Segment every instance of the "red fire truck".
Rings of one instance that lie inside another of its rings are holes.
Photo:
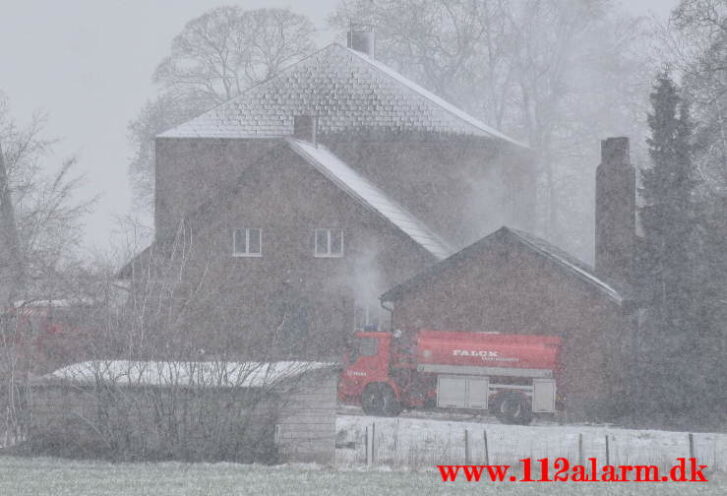
[[[11,347],[19,366],[36,373],[45,373],[70,362],[79,361],[87,355],[92,342],[93,331],[84,323],[95,304],[92,300],[80,299],[50,299],[42,300],[19,301],[9,308],[0,309],[0,352]]]
[[[397,416],[403,408],[436,408],[469,411],[488,410],[504,423],[528,424],[535,414],[555,413],[556,407],[556,382],[559,371],[560,337],[529,335],[513,335],[457,331],[421,330],[417,332],[358,332],[354,334],[352,345],[345,358],[345,366],[339,381],[338,395],[340,402],[362,406],[365,413],[372,415]]]

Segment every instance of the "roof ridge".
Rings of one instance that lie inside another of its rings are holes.
[[[617,290],[597,276],[593,271],[592,267],[584,263],[568,252],[544,239],[519,230],[504,226],[500,229],[511,234],[530,247],[534,250],[561,265],[581,276],[585,277],[587,281],[599,286],[603,290],[619,302],[623,300],[622,295]],[[539,245],[530,238],[535,238],[536,241],[548,245],[544,247]],[[562,255],[555,251],[564,253]],[[575,260],[568,260],[572,258]]]
[[[471,115],[467,112],[418,84],[391,67],[376,59],[368,56],[356,50],[340,46],[381,71],[388,76],[405,86],[412,91],[434,103],[446,111],[470,125],[495,137],[503,140],[520,147],[529,148],[529,146],[508,136]]]
[[[385,292],[380,298],[386,302],[396,298],[400,293],[421,280],[425,280],[445,269],[449,264],[468,257],[472,253],[490,244],[495,240],[504,236],[509,236],[533,251],[558,265],[585,282],[595,287],[619,304],[623,303],[624,299],[620,292],[599,278],[589,270],[580,266],[555,252],[558,251],[570,256],[568,253],[545,240],[521,231],[506,226],[502,227],[492,232],[427,269]],[[534,240],[541,242],[548,247],[539,246]]]
[[[562,248],[546,239],[527,232],[522,230],[506,226],[502,226],[501,229],[505,230],[523,239],[523,241],[533,244],[536,248],[540,248],[532,242],[534,241],[538,241],[555,251],[561,252],[565,256],[569,258],[571,262],[578,265],[584,269],[592,272],[595,269],[589,264]]]

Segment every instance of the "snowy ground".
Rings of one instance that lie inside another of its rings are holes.
[[[374,464],[400,468],[428,469],[437,464],[466,464],[465,435],[469,451],[469,463],[485,464],[485,431],[490,464],[513,464],[522,458],[565,457],[575,464],[579,457],[579,436],[582,437],[582,458],[595,457],[602,463],[606,463],[606,435],[609,441],[609,463],[614,464],[651,464],[661,466],[671,466],[676,458],[689,456],[689,433],[648,430],[630,430],[606,426],[578,425],[561,426],[555,423],[542,422],[527,426],[504,425],[488,418],[481,420],[464,417],[459,421],[442,420],[419,414],[419,418],[404,417],[394,418],[369,417],[360,415],[357,409],[351,409],[338,416],[336,462],[339,467],[366,466],[366,433],[375,433],[374,446]],[[727,434],[693,433],[694,454],[702,463],[727,473]]]
[[[628,430],[605,426],[580,425],[560,426],[549,422],[526,427],[501,425],[490,420],[462,416],[456,421],[429,414],[396,418],[363,417],[358,409],[348,409],[338,416],[337,433],[336,468],[300,465],[269,467],[256,465],[159,463],[129,464],[0,456],[0,495],[27,496],[71,495],[76,496],[154,496],[303,495],[374,495],[487,494],[528,496],[573,495],[701,495],[714,496],[727,494],[727,434],[694,433],[695,453],[701,462],[720,469],[720,473],[707,472],[711,482],[705,483],[557,483],[467,482],[443,483],[434,468],[436,464],[484,463],[484,434],[486,430],[490,463],[512,463],[523,457],[535,458],[564,456],[576,463],[580,436],[583,440],[583,457],[598,457],[600,463],[605,463],[605,437],[609,437],[611,464],[645,464],[671,465],[675,457],[688,456],[688,433]],[[366,468],[366,431],[375,433],[373,466]],[[465,453],[465,431],[469,453]]]
[[[298,496],[409,495],[468,495],[495,494],[503,496],[557,496],[568,495],[609,496],[628,495],[651,496],[691,495],[720,496],[727,492],[727,484],[723,482],[667,484],[635,483],[445,483],[440,482],[435,474],[391,471],[338,471],[317,467],[293,466],[269,467],[228,464],[190,464],[171,463],[114,465],[101,462],[79,462],[38,458],[34,459],[5,457],[0,457],[0,495],[17,496],[223,496],[247,495],[274,496],[294,495]]]

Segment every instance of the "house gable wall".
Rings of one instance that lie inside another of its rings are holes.
[[[488,139],[423,133],[418,135],[406,135],[401,138],[348,138],[344,136],[325,137],[321,138],[332,151],[380,187],[392,198],[403,204],[416,216],[457,247],[463,247],[481,238],[501,225],[508,225],[534,231],[535,205],[535,176],[527,150],[517,149]]]
[[[226,184],[236,181],[249,166],[261,160],[278,145],[278,140],[260,139],[243,140],[237,139],[182,139],[156,138],[155,143],[155,233],[157,241],[174,236],[180,220],[208,200],[215,197]]]
[[[306,321],[308,330],[303,340],[304,348],[296,351],[310,357],[339,358],[345,335],[354,329],[354,301],[366,301],[384,317],[388,316],[379,307],[377,297],[384,290],[414,275],[436,261],[433,256],[388,221],[345,193],[282,143],[272,153],[276,160],[255,164],[247,170],[238,188],[205,207],[187,220],[193,241],[187,272],[188,280],[203,281],[208,300],[195,302],[206,308],[198,328],[212,328],[226,334],[251,333],[261,338],[254,343],[243,341],[249,352],[258,347],[267,354],[277,341],[286,342],[288,337],[274,335],[288,324],[292,313]],[[344,235],[344,256],[340,258],[318,258],[314,256],[314,232],[316,228],[341,229]],[[232,251],[232,231],[241,228],[262,228],[262,257],[234,257]],[[290,350],[286,344],[276,350],[284,357]]]
[[[345,162],[365,176],[437,232],[456,246],[462,247],[504,224],[532,231],[534,227],[535,178],[528,152],[481,138],[424,133],[373,137],[344,134],[322,136],[321,141]],[[173,235],[181,217],[217,195],[223,186],[235,181],[251,165],[260,161],[270,163],[275,161],[281,139],[181,139],[157,138],[156,143],[156,175],[155,220],[157,241]]]

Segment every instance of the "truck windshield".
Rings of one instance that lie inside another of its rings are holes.
[[[350,359],[351,363],[355,362],[359,357],[374,356],[378,353],[378,339],[369,337],[359,337],[354,340],[351,352],[351,357]]]

